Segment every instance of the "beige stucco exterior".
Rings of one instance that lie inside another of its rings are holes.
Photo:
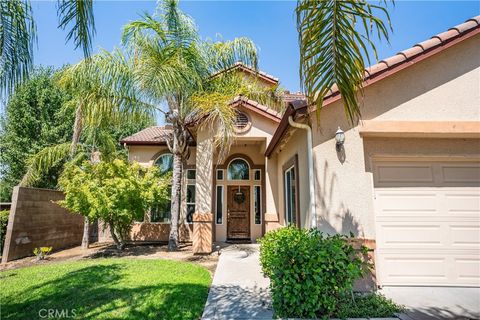
[[[422,132],[412,129],[403,139],[400,131],[379,133],[374,136],[366,134],[362,137],[362,123],[353,127],[348,123],[344,114],[341,99],[327,106],[322,110],[319,124],[312,113],[313,147],[317,217],[317,222],[320,229],[329,233],[347,233],[351,232],[360,237],[375,239],[375,225],[373,201],[374,189],[370,166],[373,157],[380,155],[400,156],[405,155],[420,157],[435,155],[480,157],[480,141],[474,133],[480,120],[480,35],[460,43],[365,88],[361,109],[362,119],[374,126],[376,121],[389,122],[392,131],[397,127],[401,128],[416,127],[414,121],[429,121]],[[300,163],[305,153],[301,148],[303,139],[297,138],[300,134],[297,129],[276,151],[278,177],[281,178],[281,164],[293,154],[298,153]],[[337,153],[334,136],[338,127],[344,129],[346,138],[343,150]],[[301,203],[306,204],[308,199],[304,199],[307,183],[300,175],[300,187]],[[281,204],[278,211],[280,217],[284,214]],[[283,197],[282,191],[278,189],[279,199]],[[304,166],[299,166],[304,173],[308,169]],[[307,219],[302,216],[302,225]],[[429,128],[434,133],[429,135]],[[303,207],[302,213],[307,212]]]
[[[238,133],[226,157],[219,159],[218,151],[214,144],[215,124],[203,124],[194,129],[196,146],[191,146],[191,155],[186,164],[188,168],[196,168],[196,214],[212,214],[212,240],[227,241],[226,214],[228,210],[225,191],[228,185],[249,185],[252,192],[253,186],[260,185],[262,194],[261,224],[255,224],[253,217],[253,203],[250,204],[250,237],[254,241],[269,231],[285,225],[284,176],[285,165],[296,157],[297,164],[299,227],[311,227],[311,217],[307,216],[309,201],[309,180],[314,179],[317,223],[319,229],[330,234],[351,232],[359,238],[376,239],[374,199],[375,195],[371,161],[379,157],[467,157],[471,159],[480,158],[480,143],[478,130],[480,121],[480,35],[477,34],[428,58],[413,64],[381,80],[365,87],[361,105],[362,119],[358,125],[353,126],[346,120],[341,99],[329,104],[322,110],[319,123],[313,113],[307,118],[303,116],[297,117],[297,121],[309,123],[312,128],[314,177],[308,175],[307,131],[290,127],[268,159],[264,154],[279,124],[279,120],[274,120],[241,105],[237,108],[247,114],[250,121],[250,127],[246,132]],[[251,163],[250,177],[256,169],[262,170],[261,181],[228,181],[226,177],[227,159],[232,155],[246,159]],[[162,152],[168,152],[167,146],[150,146],[130,145],[129,150],[129,159],[150,166]],[[224,185],[223,222],[217,225],[215,217],[215,189],[217,185]],[[346,138],[342,149],[336,149],[335,134],[338,127],[344,129]],[[216,171],[224,169],[224,180],[216,180]],[[181,208],[185,212],[184,200]]]

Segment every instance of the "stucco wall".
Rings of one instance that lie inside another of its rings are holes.
[[[309,200],[309,194],[307,158],[307,153],[306,130],[295,129],[284,148],[283,147],[279,148],[279,151],[276,157],[277,159],[277,185],[275,186],[277,197],[276,205],[280,224],[285,226],[285,215],[283,167],[292,157],[297,156],[298,158],[298,171],[297,175],[299,191],[298,191],[299,208],[300,212],[300,227],[309,227],[311,219],[307,215]]]
[[[353,233],[360,237],[375,238],[373,198],[373,178],[369,168],[371,155],[380,154],[398,155],[407,154],[418,156],[479,154],[479,139],[433,139],[420,138],[398,139],[389,138],[377,139],[369,138],[364,140],[360,135],[357,126],[353,127],[346,120],[341,100],[322,109],[319,126],[312,113],[313,142],[317,212],[319,229],[329,233]],[[365,88],[362,109],[362,120],[374,120],[413,121],[417,120],[442,121],[466,120],[471,121],[480,120],[480,37],[478,35],[415,64],[387,78]],[[278,156],[278,167],[301,143],[292,136]],[[346,137],[344,149],[337,153],[334,137],[339,125],[345,131]],[[279,190],[280,215],[283,215],[283,192]],[[300,170],[306,172],[307,168],[301,166]],[[279,168],[278,179],[282,178]],[[301,201],[308,204],[308,198]]]

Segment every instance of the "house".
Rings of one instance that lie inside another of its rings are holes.
[[[340,95],[334,87],[326,98],[319,122],[314,117],[314,107],[309,107],[301,95],[287,95],[288,108],[281,114],[244,97],[239,97],[231,103],[238,111],[236,122],[236,139],[227,158],[220,161],[211,139],[215,128],[211,126],[192,128],[190,157],[184,167],[182,201],[181,237],[193,239],[199,250],[211,251],[211,241],[246,240],[254,241],[270,230],[292,223],[300,227],[316,227],[327,233],[352,233],[375,249],[377,281],[381,285],[480,286],[480,15],[382,61],[366,70],[360,122],[353,126],[346,120]],[[159,165],[162,170],[169,170],[172,160],[164,139],[169,135],[169,127],[150,127],[121,141],[129,150],[129,159],[145,165]],[[147,217],[147,221],[135,225],[132,236],[138,240],[164,239],[168,233],[168,214],[167,210]],[[263,82],[267,86],[275,86],[279,79],[237,63],[232,69]],[[344,143],[337,143],[336,137],[344,131]]]

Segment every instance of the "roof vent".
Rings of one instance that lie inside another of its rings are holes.
[[[250,121],[249,117],[245,113],[238,111],[236,114],[235,120],[234,122],[235,130],[238,132],[243,132],[247,131],[250,127]]]

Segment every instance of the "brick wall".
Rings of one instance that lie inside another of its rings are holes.
[[[19,187],[15,187],[12,196],[12,202],[2,258],[2,263],[16,259],[32,255],[35,247],[46,246],[51,246],[55,250],[80,245],[81,243],[83,231],[83,217],[79,215],[70,213],[66,210],[57,205],[54,201],[61,200],[65,197],[62,192],[53,190]]]

